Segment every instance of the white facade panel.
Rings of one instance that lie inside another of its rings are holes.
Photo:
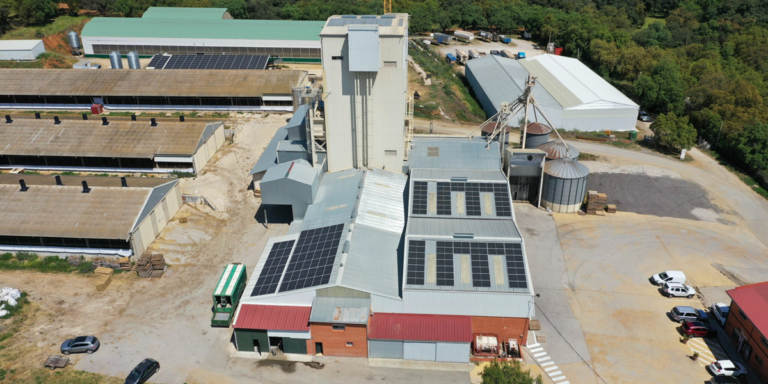
[[[352,94],[354,90],[349,69],[343,57],[348,57],[348,47],[344,36],[320,37],[323,47],[322,52],[323,76],[324,82],[325,120],[328,157],[328,172],[353,168],[354,164],[353,157],[354,150],[353,143],[354,134],[352,130]]]
[[[39,54],[46,53],[44,45],[42,40],[9,40],[5,41],[0,41],[0,60],[35,60]]]
[[[406,360],[431,361],[436,361],[436,342],[430,342],[404,341],[403,346],[403,358]]]
[[[350,71],[357,72],[378,72],[380,68],[380,45],[377,25],[364,25],[366,26],[349,26],[349,62]]]
[[[146,45],[169,46],[197,46],[226,47],[253,47],[276,48],[311,48],[320,49],[320,41],[286,40],[268,40],[224,39],[157,38],[121,37],[106,37],[108,36],[91,37],[81,36],[84,52],[87,55],[94,55],[93,45]]]
[[[403,341],[375,340],[369,340],[369,350],[368,352],[369,358],[380,358],[403,359]]]
[[[176,162],[189,163],[193,163],[193,159],[192,157],[184,156],[155,156],[154,159],[155,162]]]
[[[294,339],[304,339],[308,340],[311,339],[311,331],[294,331],[272,330],[267,330],[268,337],[286,337]]]
[[[469,361],[471,348],[469,343],[460,343],[440,342],[436,344],[436,361],[441,362],[469,363]]]

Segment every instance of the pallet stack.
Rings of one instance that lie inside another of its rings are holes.
[[[615,213],[617,212],[617,208],[616,205],[612,204],[607,204],[606,211],[609,213]]]
[[[131,268],[131,266],[130,257],[122,257],[117,260],[121,270],[130,270]]]
[[[599,193],[596,191],[588,191],[587,214],[594,215],[604,216],[605,212],[606,205],[607,199],[607,195],[603,193]]]
[[[120,263],[116,260],[112,258],[98,257],[97,257],[93,259],[92,264],[95,268],[101,267],[115,269],[119,269],[121,268]]]
[[[79,256],[71,255],[70,257],[69,255],[68,261],[69,265],[74,266],[79,266],[81,263],[81,257]]]
[[[160,278],[167,267],[163,254],[145,254],[137,261],[136,268],[139,277],[146,278]]]

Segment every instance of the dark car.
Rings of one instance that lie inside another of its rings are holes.
[[[500,56],[501,56],[501,55],[500,51],[496,50],[491,50],[490,53],[491,55]]]
[[[708,325],[699,321],[684,321],[682,324],[682,329],[685,334],[690,336],[707,337],[711,337],[715,335],[716,331],[711,329]]]
[[[644,111],[640,111],[639,113],[638,120],[642,121],[643,122],[653,122],[653,118],[646,112]]]
[[[147,358],[140,363],[133,369],[125,380],[125,384],[140,384],[144,383],[160,369],[160,365],[155,359]]]
[[[99,340],[93,336],[82,336],[71,339],[64,341],[60,348],[61,353],[65,355],[69,355],[71,353],[86,353],[91,354],[99,348],[100,344]]]

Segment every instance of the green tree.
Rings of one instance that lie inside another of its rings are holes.
[[[481,374],[482,380],[482,384],[542,384],[542,379],[540,375],[533,379],[528,371],[523,370],[519,361],[514,361],[510,362],[506,361],[502,362],[494,361],[489,364],[491,365],[486,366]]]
[[[654,139],[656,144],[669,149],[678,151],[684,149],[689,149],[696,144],[697,136],[697,132],[689,120],[687,116],[682,116],[678,117],[674,112],[669,112],[671,113],[659,115],[650,128],[654,134]]]
[[[45,23],[49,19],[55,17],[56,13],[53,2],[49,0],[22,0],[19,7],[18,15],[20,20],[26,24],[29,24],[33,25]]]
[[[764,123],[758,123],[745,126],[743,133],[738,138],[738,144],[737,148],[740,156],[744,164],[754,172],[758,172],[768,170],[768,124]]]
[[[213,2],[213,6],[219,8],[226,8],[232,17],[236,19],[243,19],[248,17],[248,6],[245,0],[217,0]]]
[[[11,29],[11,25],[9,15],[9,9],[0,7],[0,36],[6,32]]]
[[[69,7],[69,14],[74,16],[78,14],[81,9],[81,1],[79,0],[67,0],[66,3]]]

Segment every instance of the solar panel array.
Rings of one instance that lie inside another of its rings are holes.
[[[451,215],[451,183],[445,182],[437,182],[437,215]]]
[[[465,207],[467,216],[482,216],[480,193],[493,193],[495,202],[496,212],[496,216],[503,217],[511,217],[511,205],[507,191],[507,185],[502,183],[482,183],[460,182],[436,182],[437,192],[436,198],[437,211],[437,215],[451,215],[452,211],[451,192],[463,192],[465,195]],[[419,181],[414,181],[414,187],[412,209],[412,214],[427,214],[427,182]]]
[[[521,244],[517,243],[505,243],[504,248],[507,264],[508,283],[510,288],[527,288],[527,282],[525,274],[525,268],[524,264]]]
[[[147,68],[162,69],[215,69],[238,70],[261,70],[266,69],[269,59],[269,55],[242,55],[235,54],[231,55],[154,55]]]
[[[426,241],[409,240],[408,265],[407,284],[418,285],[424,285],[425,259]]]
[[[412,214],[427,214],[427,205],[428,187],[428,183],[423,181],[414,181],[414,188],[412,204]]]
[[[289,256],[293,248],[294,242],[292,239],[291,241],[280,242],[273,244],[265,264],[262,270],[251,294],[253,296],[275,293]]]
[[[301,232],[293,255],[288,266],[279,290],[281,292],[294,290],[326,284],[329,282],[335,258],[343,232],[343,224],[335,225]]]
[[[495,201],[496,215],[504,217],[511,217],[511,206],[509,198],[507,192],[507,184],[493,184],[494,190]]]

